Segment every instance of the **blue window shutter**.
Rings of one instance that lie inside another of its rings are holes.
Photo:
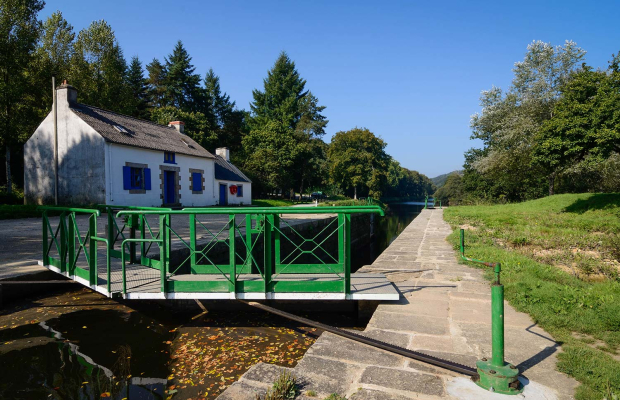
[[[144,168],[144,186],[145,190],[151,190],[151,169],[149,168]]]
[[[202,189],[202,177],[200,173],[194,173],[196,172],[192,173],[192,190],[195,191],[201,191]]]
[[[123,166],[123,184],[124,190],[131,190],[131,167],[127,166]]]

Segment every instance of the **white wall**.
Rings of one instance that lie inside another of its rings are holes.
[[[77,204],[81,205],[102,203],[105,199],[104,140],[99,134],[69,109],[68,104],[59,97],[58,106],[58,155],[59,163],[58,194],[59,204]],[[25,199],[28,204],[54,204],[54,144],[53,115],[51,111],[24,146],[24,183]]]
[[[213,192],[215,196],[215,202],[219,205],[219,184],[227,184],[228,205],[251,205],[251,183],[247,182],[239,182],[229,181],[215,180],[214,184],[214,188]],[[237,197],[237,195],[232,195],[229,189],[230,185],[243,185],[243,197]]]
[[[180,167],[179,180],[181,197],[179,201],[183,207],[200,206],[209,206],[215,204],[215,197],[213,193],[214,167],[214,160],[189,156],[177,153],[175,157],[176,164],[164,163],[164,152],[144,149],[108,143],[106,147],[106,154],[105,161],[108,178],[106,182],[106,203],[117,205],[146,206],[161,206],[163,202],[161,197],[162,191],[160,187],[161,182],[159,165]],[[145,164],[151,169],[151,190],[147,190],[145,194],[130,194],[129,190],[123,190],[123,167],[127,162]],[[202,194],[192,194],[189,168],[204,170],[204,190]]]

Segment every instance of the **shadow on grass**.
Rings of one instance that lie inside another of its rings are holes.
[[[588,211],[599,210],[608,210],[620,207],[620,193],[600,193],[598,194],[593,194],[586,199],[581,199],[568,206],[564,210],[564,212],[582,214]]]
[[[519,371],[522,373],[526,371],[536,365],[540,363],[557,352],[560,347],[562,343],[554,340],[548,337],[535,332],[530,329],[538,324],[532,324],[525,330],[529,333],[545,339],[550,342],[550,345],[546,347],[538,353],[525,360],[518,364]]]

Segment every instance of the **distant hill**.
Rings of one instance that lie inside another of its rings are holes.
[[[457,173],[461,176],[463,174],[463,170],[457,170],[448,173],[437,176],[438,177],[431,178],[431,180],[439,190],[445,183],[449,175],[453,173]]]

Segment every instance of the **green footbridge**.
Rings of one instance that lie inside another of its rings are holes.
[[[218,207],[175,210],[163,208],[104,206],[92,208],[42,207],[42,265],[109,297],[122,297],[128,299],[222,299],[273,300],[399,300],[399,293],[383,274],[351,273],[352,216],[358,214],[384,214],[379,206],[331,207],[238,207],[226,208]],[[314,219],[321,222],[301,230],[295,217],[303,214],[304,222]]]

